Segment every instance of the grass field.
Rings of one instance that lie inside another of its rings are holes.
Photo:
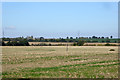
[[[55,45],[60,44],[67,45],[65,44],[72,45],[75,43],[73,42],[29,42],[30,45],[35,44],[41,44],[42,43]],[[84,46],[87,46],[85,45],[90,46],[90,45],[101,46],[99,45],[104,46],[106,44],[108,43],[105,43],[84,43]],[[116,46],[120,44],[116,43],[109,43],[110,44],[116,45]],[[6,43],[7,43],[7,42],[6,41]]]
[[[69,51],[66,51],[66,47],[64,46],[10,46],[5,46],[3,47],[2,48],[2,72],[3,70],[2,77],[5,78],[118,78],[118,47],[116,46],[112,47],[114,46],[69,46]],[[115,51],[108,51],[111,49],[115,49]]]

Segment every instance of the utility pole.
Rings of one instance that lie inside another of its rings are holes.
[[[78,40],[80,36],[80,32],[78,30]]]
[[[67,42],[66,51],[68,51],[68,40]]]
[[[4,37],[4,27],[3,29],[3,39]]]
[[[69,38],[67,36],[67,42],[66,47],[66,51],[68,51],[68,40]]]

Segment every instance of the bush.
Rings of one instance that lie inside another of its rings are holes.
[[[11,42],[9,40],[6,44],[6,46],[13,46]]]
[[[83,46],[84,45],[84,41],[80,40],[77,42],[78,47],[79,46]]]
[[[48,44],[42,43],[37,46],[48,46]]]
[[[83,46],[96,46],[96,44],[86,44]]]
[[[118,46],[115,44],[111,44],[111,46]]]
[[[27,40],[25,39],[18,42],[16,41],[10,41],[5,44],[7,46],[29,46],[29,44]]]
[[[108,43],[106,44],[104,45],[106,46],[112,46]]]
[[[18,45],[21,46],[29,46],[29,44],[27,40],[25,39],[20,41],[19,41]]]
[[[77,46],[77,43],[75,42],[74,41],[73,46]]]
[[[5,46],[5,44],[3,40],[2,42],[2,46]],[[0,45],[1,45],[1,44],[0,43]]]
[[[111,49],[108,51],[115,51],[115,49]]]
[[[50,46],[51,46],[50,42],[49,45]]]
[[[118,46],[115,44],[111,44],[107,43],[107,44],[104,45],[106,46]]]
[[[99,44],[96,46],[104,46],[104,44]]]

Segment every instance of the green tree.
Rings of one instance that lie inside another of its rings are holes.
[[[6,45],[9,46],[13,46],[11,42],[9,40]]]
[[[77,43],[75,42],[74,41],[73,46],[77,46]]]
[[[112,46],[108,43],[106,43],[105,46]]]
[[[78,46],[83,46],[85,42],[81,40],[80,39],[77,43]]]
[[[19,41],[19,45],[22,46],[29,46],[29,44],[27,40],[28,39],[24,39],[24,40]]]
[[[2,46],[5,46],[5,44],[3,40],[2,42]]]

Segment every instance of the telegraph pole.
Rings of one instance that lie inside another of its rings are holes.
[[[3,29],[3,39],[4,37],[4,27]]]
[[[78,39],[80,36],[80,32],[78,30]]]
[[[66,51],[68,51],[68,40],[67,42]]]
[[[66,47],[66,51],[68,51],[68,40],[69,38],[67,36],[67,42]]]

